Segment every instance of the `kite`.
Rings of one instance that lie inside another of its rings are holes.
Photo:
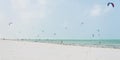
[[[114,3],[110,2],[107,4],[107,6],[112,5],[113,9],[114,7]]]
[[[9,22],[8,26],[9,24],[9,26],[14,23],[10,22]]]

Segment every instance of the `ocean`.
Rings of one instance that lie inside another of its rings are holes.
[[[80,46],[78,45],[82,46],[86,46],[95,47],[110,48],[113,48],[120,49],[120,39],[95,39],[97,40],[93,39],[95,40],[90,39],[92,40],[86,39],[76,39],[78,40],[74,39],[22,39],[25,40],[35,42],[49,43],[60,44],[67,45]]]

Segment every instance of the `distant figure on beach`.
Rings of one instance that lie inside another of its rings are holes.
[[[63,44],[63,41],[61,41],[61,44]]]
[[[99,44],[101,44],[101,41],[99,41]]]

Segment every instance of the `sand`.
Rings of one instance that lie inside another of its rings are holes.
[[[20,41],[16,41],[4,40],[0,40],[0,60],[120,60],[120,49],[104,48],[87,47],[78,46],[62,45],[56,44],[42,43],[34,42]]]

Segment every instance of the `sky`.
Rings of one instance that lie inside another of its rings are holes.
[[[118,0],[0,0],[0,38],[22,38],[33,39],[31,38],[46,39],[120,39],[120,16],[120,1]],[[115,6],[114,9],[111,5],[107,6],[108,1],[109,2],[113,2]]]

